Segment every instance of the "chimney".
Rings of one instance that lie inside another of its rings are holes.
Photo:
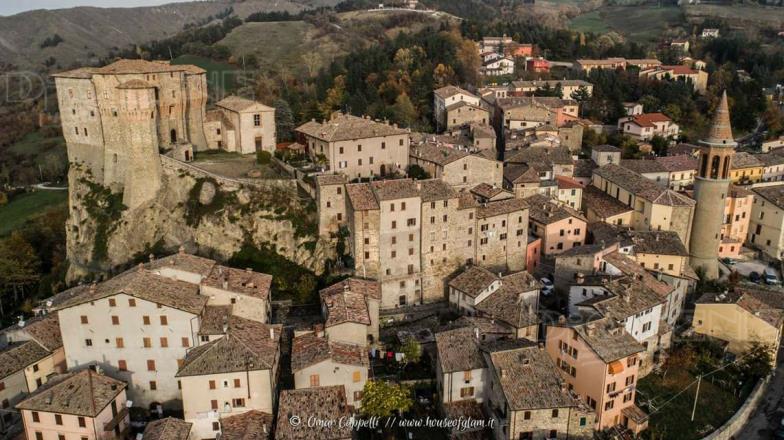
[[[561,324],[565,324],[566,322],[566,317],[563,315],[559,315],[558,319],[558,323]]]
[[[576,280],[577,284],[583,284],[585,280],[585,277],[583,273],[582,272],[578,272],[576,275]]]
[[[501,368],[500,371],[500,377],[502,378],[506,378],[507,376],[507,369],[503,368]]]
[[[270,339],[273,340],[275,339],[274,328],[272,327],[269,328]]]
[[[150,253],[148,259],[149,257],[149,262],[152,263],[155,259],[155,258],[154,254]]]
[[[137,267],[138,272],[142,272],[144,270],[144,266],[143,263],[139,263]]]

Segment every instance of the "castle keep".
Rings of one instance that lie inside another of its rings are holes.
[[[193,65],[172,65],[167,62],[138,60],[121,60],[99,68],[81,68],[54,75],[64,135],[67,143],[69,162],[86,164],[96,182],[111,188],[113,192],[123,192],[123,203],[131,209],[153,198],[160,187],[160,152],[174,150],[185,161],[192,160],[192,152],[215,148],[221,148],[242,153],[252,153],[254,149],[272,151],[275,144],[274,109],[264,106],[258,114],[245,114],[247,109],[254,110],[253,101],[242,100],[242,112],[231,106],[220,107],[215,111],[225,112],[225,118],[211,118],[219,122],[209,124],[206,115],[207,93],[206,71]],[[214,133],[232,133],[232,141],[208,143],[207,138]],[[243,133],[254,139],[242,139]],[[233,102],[239,102],[241,98],[233,98]]]

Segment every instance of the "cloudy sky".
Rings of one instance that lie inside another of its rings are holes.
[[[0,15],[6,16],[33,9],[50,9],[65,8],[77,6],[123,7],[144,6],[156,5],[186,0],[0,0]]]

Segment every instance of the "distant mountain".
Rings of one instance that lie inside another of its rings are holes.
[[[284,11],[295,12],[319,6],[334,6],[340,0],[251,0],[241,1],[217,0],[175,3],[152,7],[113,8],[80,7],[55,10],[35,10],[7,17],[0,17],[0,64],[12,64],[24,69],[42,67],[45,61],[52,57],[61,68],[94,63],[112,48],[140,44],[174,35],[183,30],[185,25],[197,23],[202,24],[211,16],[219,15],[231,6],[235,15],[244,18],[253,12],[270,11]]]

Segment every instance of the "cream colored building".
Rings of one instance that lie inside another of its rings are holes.
[[[667,189],[644,177],[632,171],[615,164],[608,164],[593,171],[592,185],[622,204],[632,209],[631,222],[629,226],[638,231],[675,231],[683,243],[689,243],[695,202],[691,199],[674,191]]]
[[[781,298],[781,293],[777,291],[736,287],[733,291],[721,293],[707,293],[697,300],[692,325],[695,332],[728,342],[728,350],[736,354],[742,354],[755,343],[763,344],[769,346],[775,359],[782,335],[782,323],[784,323],[784,303]]]
[[[524,80],[513,81],[510,89],[516,93],[529,94],[536,92],[537,90],[549,87],[550,89],[554,90],[559,87],[561,88],[561,99],[573,99],[571,95],[580,90],[585,90],[590,97],[593,92],[593,85],[587,81],[581,80],[565,80],[538,80],[522,81]]]
[[[684,81],[690,84],[694,90],[700,93],[705,93],[707,89],[708,73],[703,70],[692,69],[691,67],[682,65],[661,65],[650,68],[640,70],[640,77],[644,78],[660,80],[666,79],[680,81]]]
[[[615,57],[617,58],[597,59],[578,59],[575,64],[575,68],[588,74],[595,69],[608,69],[612,70],[621,69],[625,70],[629,67],[635,67],[642,70],[652,68],[661,65],[661,61],[654,59],[629,59]]]
[[[503,176],[503,163],[495,159],[493,150],[485,150],[475,153],[467,150],[435,145],[425,143],[417,146],[412,146],[409,157],[410,163],[418,165],[424,169],[431,177],[440,179],[458,189],[471,188],[481,183],[486,183],[501,187]]]
[[[781,258],[784,253],[784,185],[753,188],[754,195],[748,233],[748,242],[751,246],[761,250],[770,257],[776,259]]]
[[[125,439],[130,423],[125,386],[123,382],[95,372],[90,369],[84,369],[78,372],[74,372],[55,377],[47,384],[18,404],[16,408],[21,412],[26,438],[40,440],[61,440],[65,438],[78,438],[84,440]]]
[[[409,130],[401,128],[387,122],[378,122],[366,117],[359,117],[335,112],[330,119],[322,122],[310,121],[297,128],[296,132],[303,137],[310,158],[323,166],[325,170],[342,174],[351,179],[391,174],[404,170],[408,164],[409,140]]]
[[[334,284],[320,291],[322,314],[325,320],[324,332],[328,340],[359,345],[373,344],[379,339],[379,307],[381,299],[381,294],[378,282],[356,278],[350,278]]]
[[[35,341],[24,341],[7,345],[0,353],[0,406],[4,409],[10,408],[31,392],[33,392],[47,382],[49,376],[58,373],[54,359],[54,354]]]
[[[462,327],[441,332],[435,334],[437,359],[436,366],[436,380],[441,404],[449,404],[462,401],[470,400],[481,403],[485,398],[489,381],[487,367],[481,354],[480,345],[483,340],[479,329],[468,327]]]
[[[266,151],[274,154],[276,143],[275,109],[253,100],[236,96],[229,96],[218,102],[216,106],[225,114],[233,129],[234,140],[228,142],[235,147],[234,151],[244,154],[251,154],[260,151]]]
[[[441,131],[457,125],[461,125],[469,120],[484,123],[489,123],[489,112],[482,107],[480,98],[472,93],[456,86],[450,85],[434,90],[434,115],[437,131]],[[457,121],[458,110],[460,110],[460,122]],[[466,117],[463,113],[470,116]]]
[[[268,325],[231,315],[227,321],[223,336],[189,350],[176,375],[181,392],[185,420],[193,424],[192,431],[195,438],[204,439],[214,438],[221,419],[251,410],[257,410],[269,413],[273,412],[277,391],[282,326],[278,325]]]
[[[348,404],[356,408],[361,407],[362,393],[369,376],[369,363],[368,352],[364,345],[359,345],[334,341],[334,340],[312,334],[297,336],[292,342],[292,369],[295,389],[312,388],[326,386],[341,386],[345,388]]]

